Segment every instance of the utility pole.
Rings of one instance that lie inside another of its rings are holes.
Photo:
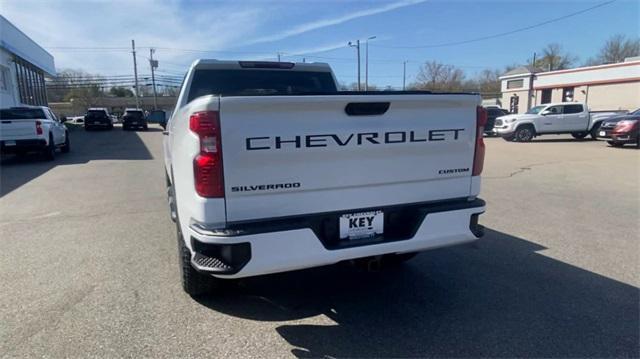
[[[281,62],[281,53],[279,52],[277,52],[277,61],[280,62]]]
[[[372,36],[368,38],[367,38],[365,42],[365,67],[365,91],[368,91],[368,41],[376,38],[376,36]]]
[[[154,98],[154,110],[157,110],[157,97],[156,86],[155,82],[154,69],[158,67],[158,61],[153,59],[153,55],[156,49],[150,48],[150,63],[152,79],[152,83]]]
[[[361,79],[360,72],[361,74],[360,67],[360,40],[356,40],[356,43],[354,44],[351,42],[348,43],[349,46],[352,47],[356,48],[357,52],[357,90],[361,92]]]
[[[131,39],[132,46],[133,62],[134,66],[135,90],[136,108],[140,107],[138,90],[138,86],[137,65],[136,60],[135,41]]]
[[[406,87],[406,68],[407,60],[403,61],[403,83],[402,90],[404,91]]]

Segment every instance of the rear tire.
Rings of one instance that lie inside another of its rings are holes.
[[[528,125],[524,125],[517,128],[514,134],[515,136],[515,141],[520,142],[530,142],[533,138],[535,136],[535,132],[532,126]]]
[[[47,146],[43,151],[42,155],[44,160],[47,161],[53,161],[55,158],[55,153],[56,147],[51,134],[49,136],[49,142]]]
[[[191,296],[194,297],[213,292],[219,285],[220,280],[212,276],[201,273],[195,270],[191,264],[191,252],[186,246],[178,223],[177,225],[177,233],[180,269],[181,273],[181,283],[184,291]]]
[[[576,139],[583,139],[589,134],[586,132],[573,132],[575,133],[571,133],[571,136]]]
[[[177,220],[177,210],[176,213],[176,230],[178,245],[178,253],[182,287],[185,292],[191,296],[195,297],[210,293],[219,288],[222,280],[209,275],[198,272],[191,264],[191,253],[185,244],[183,235],[180,228],[179,220]],[[173,186],[169,185],[168,190],[169,195],[175,200]]]
[[[70,141],[68,132],[66,132],[65,137],[65,142],[63,146],[61,148],[61,152],[64,153],[69,153],[70,151]]]
[[[590,131],[590,136],[593,140],[597,140],[598,133],[601,126],[601,123],[596,123],[594,125]]]

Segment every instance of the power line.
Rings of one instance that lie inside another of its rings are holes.
[[[446,43],[411,46],[402,46],[371,44],[374,46],[384,48],[413,49],[426,48],[431,48],[451,46],[459,45],[481,41],[501,37],[528,30],[566,19],[610,4],[618,0],[610,0],[588,8],[572,13],[532,25],[516,29],[509,31],[466,40]]]

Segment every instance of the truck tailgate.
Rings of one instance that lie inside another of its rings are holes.
[[[0,120],[0,140],[10,140],[31,139],[36,137],[36,127],[35,120]]]
[[[220,97],[220,113],[227,221],[234,222],[295,215],[387,206],[467,197],[470,193],[476,131],[476,109],[480,97],[470,94],[414,94],[380,95],[280,96],[250,97]],[[364,111],[365,115],[347,114],[347,105],[357,113]],[[383,112],[386,103],[390,106]]]

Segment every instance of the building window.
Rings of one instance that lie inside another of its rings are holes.
[[[0,66],[0,91],[7,91],[9,88],[11,82],[10,81],[10,75],[9,68],[8,68],[4,66]]]
[[[563,87],[563,92],[562,101],[565,102],[573,102],[574,98],[574,88],[572,87],[565,87],[564,89]]]
[[[541,104],[546,104],[551,102],[552,93],[552,89],[543,89],[541,95]]]
[[[17,80],[20,97],[20,102],[27,105],[39,105],[46,106],[47,104],[46,89],[43,84],[43,79],[44,73],[39,69],[30,63],[16,56],[15,61]]]
[[[522,88],[524,85],[524,81],[523,79],[519,79],[517,80],[511,80],[507,81],[507,89],[513,89]]]

